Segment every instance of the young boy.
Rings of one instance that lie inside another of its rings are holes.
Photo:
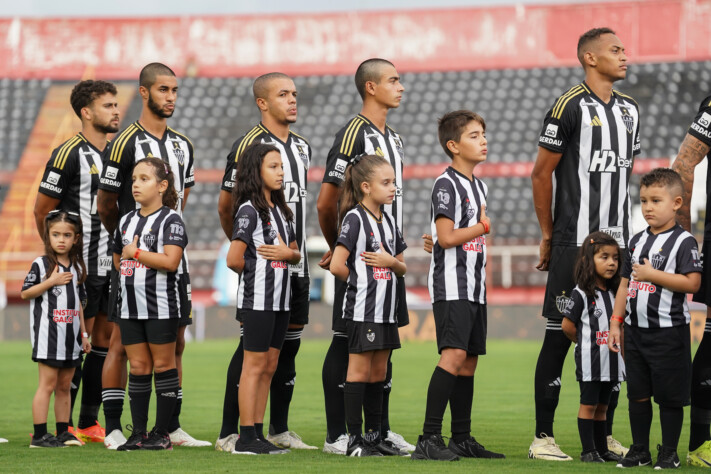
[[[672,169],[656,168],[641,178],[640,197],[644,218],[650,226],[630,239],[622,269],[620,286],[616,297],[608,343],[611,350],[619,352],[623,341],[629,403],[629,413],[633,444],[617,467],[632,467],[650,464],[649,437],[652,418],[652,395],[659,406],[662,440],[654,469],[677,468],[681,465],[676,451],[683,422],[683,407],[689,403],[691,374],[690,317],[685,294],[696,292],[700,286],[702,267],[695,238],[676,223],[675,216],[682,203],[682,182],[680,176]],[[624,320],[624,333],[620,328]]]
[[[432,193],[431,216],[431,230],[434,243],[428,281],[435,321],[438,350],[441,355],[429,384],[423,435],[419,437],[412,459],[456,461],[459,457],[504,458],[504,455],[488,451],[471,436],[471,415],[474,375],[478,357],[486,353],[486,332],[487,328],[485,278],[486,250],[485,236],[490,230],[490,219],[485,215],[487,186],[472,174],[476,165],[486,160],[487,144],[484,119],[473,112],[462,110],[445,114],[439,121],[438,136],[445,153],[452,159],[452,163],[435,182]],[[446,447],[441,435],[443,415],[449,401],[450,406],[452,438]]]

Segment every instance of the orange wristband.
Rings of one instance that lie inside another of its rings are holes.
[[[139,256],[141,252],[141,250],[142,249],[138,248],[137,249],[133,256],[134,260],[138,260]]]
[[[615,316],[614,314],[611,318],[611,321],[615,321],[621,323],[623,323],[625,319],[620,316]]]
[[[483,221],[478,222],[484,227],[484,234],[488,234],[490,230],[490,227]]]

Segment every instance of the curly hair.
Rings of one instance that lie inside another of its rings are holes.
[[[88,106],[100,96],[109,93],[115,95],[117,94],[117,90],[114,84],[105,81],[97,80],[85,80],[76,84],[73,89],[70,96],[70,103],[77,116],[81,118],[81,109]]]

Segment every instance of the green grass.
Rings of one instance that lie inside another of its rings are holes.
[[[28,446],[32,429],[31,402],[36,387],[37,369],[31,360],[29,343],[3,342],[0,346],[0,436],[8,438],[11,443],[0,445],[0,471],[48,472],[64,468],[67,472],[220,471],[251,469],[270,471],[294,469],[322,472],[386,469],[393,472],[475,471],[496,468],[504,471],[527,470],[610,470],[614,465],[584,465],[577,461],[561,463],[528,460],[527,453],[534,427],[533,376],[540,343],[533,341],[488,341],[488,356],[481,357],[475,381],[475,396],[472,418],[474,436],[488,448],[507,454],[507,460],[495,461],[464,459],[457,463],[414,462],[408,459],[353,459],[325,454],[320,451],[296,451],[284,456],[244,457],[215,452],[213,448],[176,448],[171,452],[139,452],[123,453],[108,451],[100,444],[57,450],[30,450]],[[214,441],[220,429],[225,373],[236,342],[221,340],[190,344],[186,350],[183,389],[185,396],[181,420],[184,429],[197,438]],[[391,426],[413,443],[422,427],[427,386],[437,359],[434,343],[407,342],[394,356],[395,372],[390,412]],[[290,428],[299,433],[307,443],[322,447],[325,434],[325,422],[320,374],[328,341],[303,341],[297,361],[297,382],[290,415]],[[571,351],[564,372],[562,393],[555,426],[556,439],[564,451],[577,459],[580,449],[576,420],[578,396]],[[615,437],[627,445],[631,442],[626,399],[623,394],[616,418]],[[679,451],[681,460],[685,459],[688,436],[688,408]],[[656,406],[651,445],[661,442]],[[130,424],[130,411],[126,403],[122,422]],[[54,418],[50,409],[49,427],[53,428]],[[450,421],[445,418],[445,435]]]

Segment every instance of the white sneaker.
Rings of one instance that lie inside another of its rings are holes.
[[[555,442],[554,437],[549,437],[543,434],[541,439],[535,437],[529,449],[528,457],[532,459],[539,459],[553,461],[570,461],[573,459],[563,452]]]
[[[327,443],[327,439],[324,443],[323,452],[332,454],[341,455],[345,455],[348,447],[348,443],[349,439],[347,434],[342,434],[338,439],[331,443]]]
[[[268,435],[267,440],[280,448],[303,449],[309,450],[318,449],[316,446],[312,446],[304,443],[299,435],[292,431],[287,431],[282,433],[273,435]]]
[[[170,434],[170,439],[171,443],[175,446],[194,447],[204,447],[213,445],[208,441],[197,440],[184,431],[182,428],[178,428],[178,429],[171,433]]]
[[[618,441],[611,436],[613,435],[607,435],[607,444],[608,450],[623,457],[626,455],[629,449],[625,447]]]
[[[234,447],[236,442],[239,438],[239,434],[233,433],[224,438],[217,438],[215,445],[215,450],[220,451],[232,453],[234,451]]]
[[[403,436],[388,429],[385,440],[390,442],[401,451],[406,451],[411,453],[415,451],[416,447],[405,440]]]
[[[4,438],[0,438],[0,444],[3,443],[8,443],[8,440]]]
[[[104,441],[103,442],[106,447],[111,450],[116,450],[120,446],[126,443],[127,440],[121,430],[116,429],[104,437]]]

